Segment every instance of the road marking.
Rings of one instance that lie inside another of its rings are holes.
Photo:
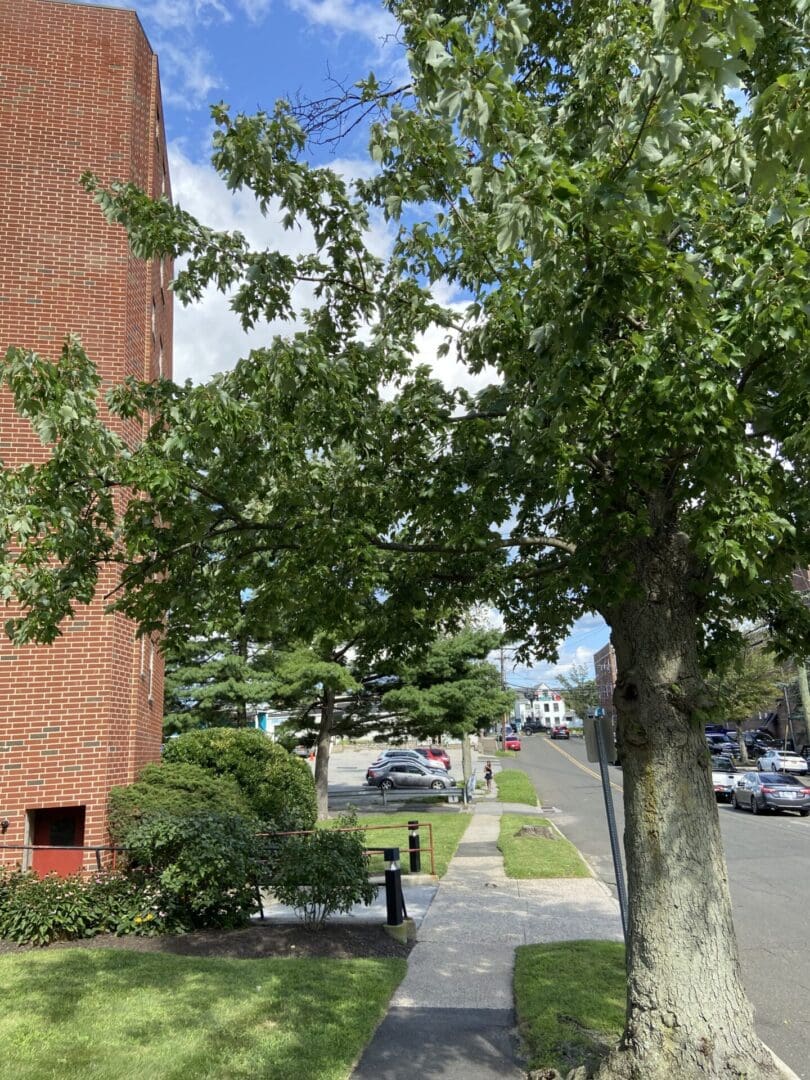
[[[572,755],[557,745],[556,741],[548,741],[546,745],[558,752],[578,768],[587,774],[601,782],[601,775],[581,762]],[[623,787],[610,780],[610,786],[623,794]]]

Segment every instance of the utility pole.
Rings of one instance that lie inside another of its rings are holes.
[[[500,654],[500,663],[501,685],[502,690],[506,690],[505,673],[505,652],[503,643],[501,643],[499,652]],[[504,710],[502,717],[502,734],[501,749],[505,749],[506,730],[507,718],[507,714]]]
[[[804,743],[810,742],[810,687],[808,687],[808,679],[806,663],[804,659],[797,660],[799,690],[804,718]],[[796,746],[797,752],[800,748]]]

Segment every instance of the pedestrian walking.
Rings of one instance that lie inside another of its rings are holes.
[[[486,789],[489,794],[492,790],[492,783],[493,771],[491,761],[485,762],[484,777],[486,784]]]

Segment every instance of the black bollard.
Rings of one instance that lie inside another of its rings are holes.
[[[411,873],[417,873],[421,871],[421,860],[419,823],[416,819],[408,822],[409,848],[409,864]]]
[[[404,904],[401,883],[401,872],[399,864],[400,854],[400,849],[396,847],[383,850],[383,857],[386,864],[385,875],[386,902],[387,908],[387,926],[399,926],[403,924]]]

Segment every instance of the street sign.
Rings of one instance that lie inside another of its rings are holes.
[[[604,714],[604,709],[600,709],[598,717],[588,717],[583,721],[587,760],[591,762],[599,762],[599,757],[596,726],[600,726],[604,746],[606,753],[606,760],[611,764],[617,764],[617,755],[612,720]]]

